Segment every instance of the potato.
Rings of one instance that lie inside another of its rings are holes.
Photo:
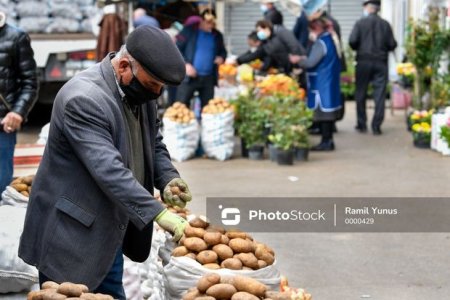
[[[82,298],[77,297],[68,297],[70,298],[66,298],[66,300],[78,300]]]
[[[26,176],[22,178],[22,183],[27,184],[25,185],[31,186],[34,179],[34,175],[28,175],[30,176]]]
[[[247,237],[247,233],[236,230],[229,230],[231,231],[227,231],[226,234],[229,239],[233,239],[237,238],[246,239]]]
[[[83,292],[83,290],[80,285],[68,282],[65,282],[61,283],[57,290],[58,293],[71,297],[80,297]]]
[[[231,300],[258,300],[261,298],[257,298],[259,297],[253,295],[246,292],[236,292],[231,298]]]
[[[98,293],[96,294],[97,300],[114,300],[114,298],[112,296],[104,294]]]
[[[59,286],[59,284],[55,282],[51,281],[47,281],[42,284],[41,289],[57,289]]]
[[[244,266],[243,265],[242,270],[249,271],[253,271],[253,269],[246,266]]]
[[[198,262],[202,264],[202,265],[212,263],[216,263],[218,258],[218,256],[215,251],[209,250],[204,250],[197,254],[196,258]]]
[[[187,225],[184,231],[186,237],[194,237],[203,238],[205,234],[205,230],[203,228],[199,228],[188,226]]]
[[[240,238],[234,238],[233,240],[232,238],[228,244],[231,249],[235,252],[238,253],[242,253],[242,252],[246,253],[248,252],[252,252],[253,248],[253,244],[250,242],[244,239]]]
[[[220,283],[221,278],[220,275],[213,273],[211,273],[201,277],[196,286],[199,292],[201,293],[205,293],[207,289],[216,284]]]
[[[229,259],[225,259],[221,264],[221,267],[233,270],[241,270],[243,266],[243,264],[240,259],[234,258],[227,258]]]
[[[233,280],[233,284],[237,290],[238,291],[242,291],[247,292],[254,295],[258,297],[262,297],[264,296],[266,291],[267,291],[267,286],[252,278],[241,276],[234,276]]]
[[[28,185],[21,183],[17,183],[10,185],[19,192],[26,191],[27,191],[28,187]]]
[[[85,293],[89,292],[89,288],[85,285],[83,284],[77,284],[77,286],[81,288],[82,292]]]
[[[185,257],[188,257],[194,260],[196,260],[196,254],[191,252],[191,253],[186,254]]]
[[[258,260],[258,269],[261,269],[267,267],[268,265],[265,261],[261,260]]]
[[[230,240],[227,236],[223,234],[221,238],[221,244],[223,244],[228,245],[228,244]]]
[[[183,295],[182,300],[193,300],[197,297],[201,295],[198,289],[196,287],[195,289],[189,290]]]
[[[219,244],[217,245],[216,245],[212,248],[214,252],[216,252],[218,256],[221,260],[226,260],[224,259],[232,258],[234,253],[233,254],[233,250],[228,246],[223,244]]]
[[[263,244],[257,244],[255,251],[255,255],[258,259],[263,261],[268,265],[272,265],[275,259],[274,258],[273,253],[272,255],[269,251],[269,248]]]
[[[210,224],[206,229],[207,232],[220,232],[221,234],[225,234],[225,232],[226,232],[224,228],[220,226],[212,224]]]
[[[231,298],[233,294],[237,292],[236,288],[233,285],[229,284],[224,284],[221,283],[214,285],[207,289],[206,294],[215,298],[216,299],[229,299]]]
[[[258,269],[258,260],[253,253],[239,253],[237,256],[237,258],[241,261],[243,265],[252,269]]]
[[[201,297],[196,297],[195,300],[217,300],[213,297],[209,296],[199,296]]]
[[[80,297],[80,299],[92,300],[96,300],[98,299],[96,295],[93,293],[83,293]]]
[[[192,227],[203,228],[203,229],[207,228],[209,224],[208,223],[205,217],[196,217],[189,222],[189,223]]]
[[[268,246],[264,244],[260,243],[256,243],[255,252],[255,254],[258,258],[258,256],[256,252],[262,253],[260,252],[267,252],[271,254],[273,256],[275,256],[274,250]]]
[[[183,256],[187,255],[189,252],[189,250],[184,246],[180,246],[173,249],[172,254],[172,256],[176,257]]]
[[[28,191],[22,191],[19,193],[26,197],[29,197],[29,195]]]
[[[216,270],[221,268],[220,265],[219,265],[216,263],[210,263],[208,264],[204,264],[203,267],[213,270]]]
[[[203,237],[204,241],[210,246],[213,246],[219,244],[221,241],[222,234],[219,232],[206,232]]]
[[[43,296],[48,290],[47,288],[46,290],[42,290],[32,291],[27,294],[27,300],[43,300]]]
[[[200,252],[207,249],[208,247],[205,241],[197,237],[187,237],[183,242],[184,246],[191,251]]]
[[[43,300],[62,300],[67,299],[67,296],[59,293],[53,292],[49,292],[51,293],[44,293],[42,299]]]

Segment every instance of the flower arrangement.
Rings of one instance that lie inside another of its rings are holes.
[[[428,110],[420,110],[422,111],[416,110],[410,116],[410,120],[412,124],[421,123],[425,122],[429,124],[431,124],[431,118],[434,111],[432,110],[426,111]]]
[[[301,100],[305,99],[305,90],[301,88],[295,80],[288,76],[284,74],[278,74],[276,75],[269,75],[265,77],[262,81],[257,84],[257,88],[259,89],[259,93],[263,96],[291,97]]]
[[[440,138],[441,137],[447,144],[449,148],[450,146],[450,119],[449,117],[445,125],[441,126]]]
[[[407,62],[408,63],[403,63],[397,64],[396,69],[397,74],[400,76],[399,84],[405,88],[409,88],[412,87],[415,74],[416,74],[416,69],[413,63]]]

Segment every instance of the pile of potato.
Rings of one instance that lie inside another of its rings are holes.
[[[42,284],[42,289],[37,291],[33,291],[29,292],[27,296],[27,300],[65,300],[63,299],[72,300],[78,299],[93,300],[113,300],[114,298],[108,295],[97,293],[98,294],[89,293],[88,287],[82,284],[78,284],[66,282],[59,284],[55,282],[51,281],[47,281]]]
[[[195,119],[195,115],[193,111],[192,111],[184,104],[180,102],[175,102],[172,106],[168,108],[164,114],[164,118],[168,118],[172,121],[183,124],[191,123],[190,122]]]
[[[181,300],[213,300],[217,299],[224,300],[258,300],[262,299],[269,300],[311,300],[312,298],[310,294],[293,294],[289,292],[280,292],[268,290],[268,287],[255,279],[243,276],[221,276],[215,273],[211,273],[201,277],[196,286],[188,290]]]
[[[182,242],[182,246],[175,248],[171,254],[175,257],[186,256],[197,261],[205,267],[211,269],[218,269],[223,268],[235,270],[255,270],[263,268],[273,264],[274,260],[274,252],[271,248],[264,244],[254,241],[252,237],[247,233],[239,231],[227,231],[219,226],[211,225],[201,217],[196,217],[189,222],[190,226],[187,226],[185,230],[185,237]]]
[[[203,108],[202,113],[207,114],[217,114],[222,113],[228,111],[234,111],[233,107],[229,102],[222,98],[214,98],[209,101],[207,105]]]
[[[32,183],[34,179],[34,175],[31,175],[23,177],[19,177],[13,180],[10,184],[10,186],[20,193],[26,197],[28,197],[31,192]]]

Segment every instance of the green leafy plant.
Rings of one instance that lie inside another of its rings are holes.
[[[440,137],[446,142],[449,147],[450,147],[450,118],[447,120],[447,124],[441,127]]]

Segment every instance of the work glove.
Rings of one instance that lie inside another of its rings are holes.
[[[165,209],[154,219],[160,227],[169,232],[173,235],[173,241],[176,242],[180,241],[184,235],[184,230],[188,223],[187,221],[180,216]]]
[[[168,183],[164,189],[163,194],[163,201],[167,204],[173,206],[177,206],[183,208],[186,206],[186,203],[192,200],[192,195],[185,181],[180,178],[174,178]]]

